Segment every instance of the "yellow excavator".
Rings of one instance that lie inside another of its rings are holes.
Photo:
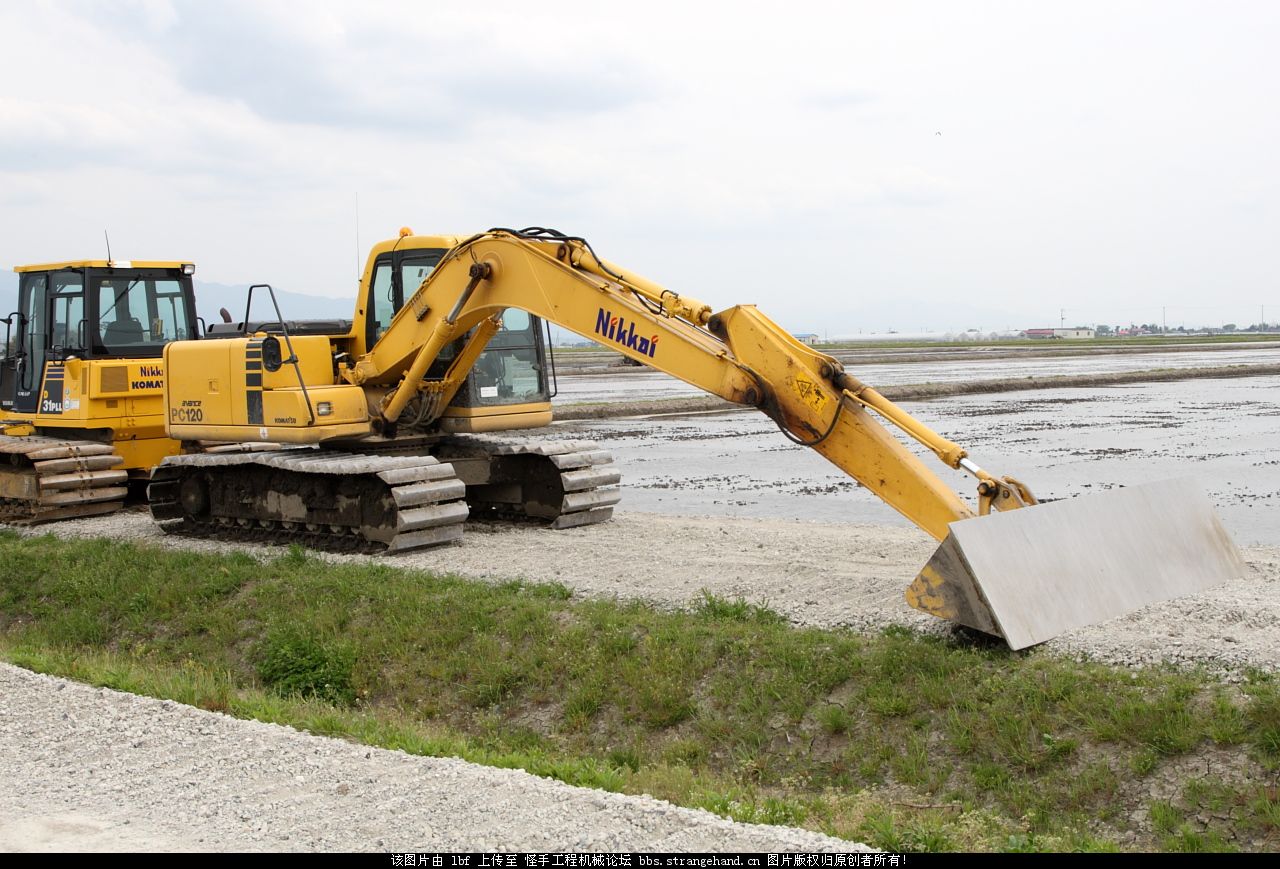
[[[283,448],[236,454],[170,456],[155,470],[149,492],[153,517],[169,531],[199,534],[258,532],[285,539],[404,550],[458,538],[472,489],[486,494],[477,503],[560,518],[610,508],[616,476],[593,449],[539,448],[536,441],[488,441],[484,434],[487,419],[511,416],[510,397],[523,390],[536,399],[540,372],[529,340],[537,318],[559,325],[718,396],[766,413],[788,439],[820,453],[942,543],[905,594],[918,609],[1004,638],[1013,649],[1039,643],[1066,630],[1118,616],[1148,603],[1187,594],[1243,574],[1240,556],[1203,493],[1187,481],[1174,481],[1041,505],[1023,482],[984,471],[960,446],[940,436],[849,373],[835,359],[802,344],[751,305],[718,311],[600,258],[586,240],[542,228],[491,230],[466,238],[402,235],[373,249],[363,274],[354,323],[342,334],[306,334],[283,321],[235,324],[240,331],[224,340],[176,341],[165,347],[167,432],[174,440],[273,443]],[[976,508],[966,503],[878,420],[902,431],[949,467],[976,477]],[[529,352],[509,354],[495,367],[487,355],[530,344]],[[544,411],[531,402],[529,426],[545,425]],[[474,393],[456,400],[467,383]]]
[[[167,342],[199,336],[192,286],[193,264],[184,262],[84,260],[16,267],[19,277],[18,309],[0,321],[6,328],[5,355],[0,364],[0,485],[0,522],[34,524],[116,511],[123,505],[130,481],[146,481],[152,467],[184,448],[165,434],[162,349]]]

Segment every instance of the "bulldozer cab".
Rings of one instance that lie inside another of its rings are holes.
[[[20,277],[17,309],[0,321],[6,328],[5,356],[0,366],[0,411],[25,415],[59,411],[41,405],[59,400],[43,387],[49,364],[72,359],[153,359],[161,357],[166,342],[199,337],[192,285],[193,264],[152,262],[124,264],[104,261],[81,261],[15,268]]]

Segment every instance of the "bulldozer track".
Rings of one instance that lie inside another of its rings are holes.
[[[0,455],[8,459],[0,466],[0,522],[29,525],[113,512],[121,508],[128,493],[128,472],[117,467],[125,460],[108,444],[92,441],[53,438],[42,436],[0,436]]]
[[[464,500],[465,487],[450,465],[430,456],[367,455],[340,451],[304,448],[237,453],[205,453],[171,457],[153,471],[148,497],[152,517],[164,531],[194,536],[297,544],[334,551],[397,552],[447,543],[461,537],[468,510]]]

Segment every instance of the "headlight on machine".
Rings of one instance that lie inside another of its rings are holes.
[[[316,411],[318,416],[325,416],[332,415],[333,411],[332,403],[328,401],[317,402]]]

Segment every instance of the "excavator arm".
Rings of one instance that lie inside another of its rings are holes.
[[[965,452],[847,373],[837,361],[802,344],[753,306],[741,305],[717,313],[700,301],[682,296],[599,259],[583,239],[495,230],[470,238],[453,249],[409,299],[372,350],[341,373],[353,385],[389,387],[376,408],[375,426],[392,429],[408,405],[426,391],[438,416],[497,327],[497,320],[508,307],[521,309],[617,350],[633,359],[735,403],[755,407],[770,416],[791,441],[814,449],[938,540],[946,538],[949,523],[976,515],[952,490],[871,415],[875,413],[925,446],[951,467],[966,469],[980,478],[979,512],[994,502],[1001,509],[1035,502],[1024,489],[995,479],[968,460]],[[443,349],[475,328],[468,344],[443,379],[424,383],[424,374]]]

